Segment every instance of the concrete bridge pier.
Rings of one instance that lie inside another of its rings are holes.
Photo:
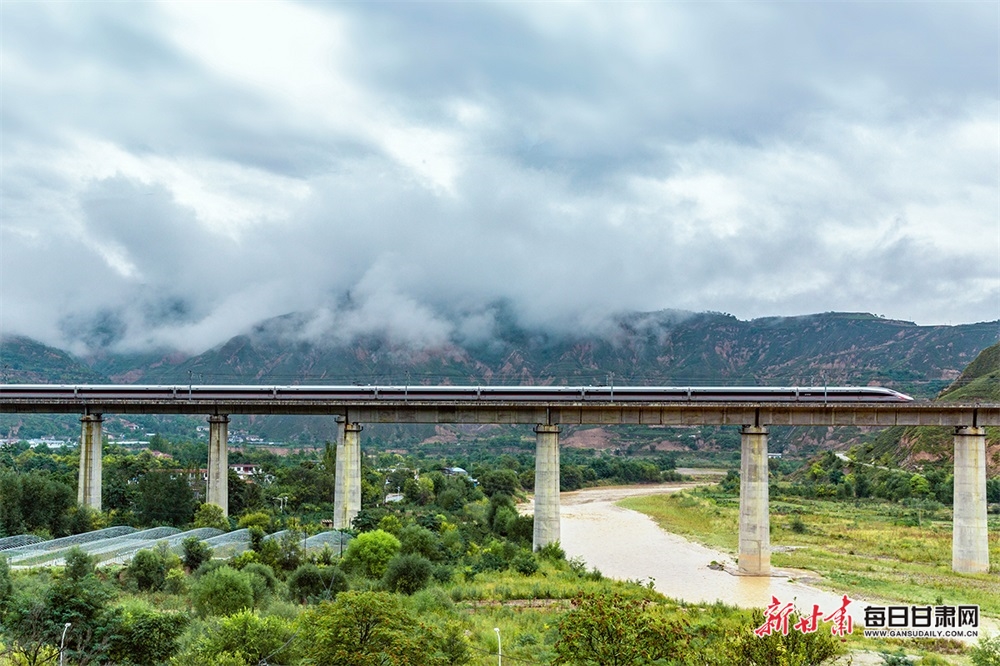
[[[102,507],[102,414],[85,414],[80,420],[82,425],[80,445],[80,459],[78,477],[78,504],[100,511]]]
[[[767,427],[755,426],[743,426],[741,434],[741,461],[738,569],[742,575],[770,576],[769,503],[767,442],[768,432]]]
[[[986,487],[986,436],[984,427],[956,427],[954,438],[954,450],[953,571],[960,573],[987,573],[989,569]]]
[[[213,415],[208,418],[209,426],[209,441],[208,474],[206,502],[222,507],[223,515],[228,516],[228,429],[229,417],[225,415]]]
[[[350,528],[353,520],[361,509],[361,464],[360,433],[363,429],[362,425],[355,423],[349,423],[345,421],[338,421],[338,436],[336,452],[334,512],[333,525],[335,529]]]
[[[534,508],[533,549],[537,550],[560,539],[560,465],[559,434],[561,430],[560,426],[539,424],[535,427],[536,439],[536,457],[534,491]]]

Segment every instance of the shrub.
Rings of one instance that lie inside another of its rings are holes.
[[[11,594],[13,589],[10,577],[10,571],[6,556],[0,554],[0,611],[2,611],[6,601]]]
[[[254,604],[253,590],[248,575],[226,566],[222,566],[200,577],[193,587],[192,597],[196,610],[200,616],[217,615],[231,615],[245,609],[251,609]]]
[[[327,599],[333,599],[338,593],[348,590],[348,585],[346,577],[338,567],[331,566],[321,567],[311,564],[304,564],[299,567],[289,576],[288,581],[289,596],[290,600],[300,603],[304,603]]]
[[[150,550],[140,550],[134,556],[127,570],[127,574],[136,584],[139,590],[146,591],[158,591],[162,589],[166,579],[167,567],[163,557],[157,552]]]
[[[325,588],[323,578],[317,566],[312,564],[302,564],[289,575],[287,582],[290,600],[300,603],[305,603],[320,596]]]
[[[513,568],[520,573],[526,576],[530,576],[537,572],[539,568],[539,564],[533,555],[527,551],[516,556],[512,563]]]
[[[254,563],[263,564],[258,553],[252,550],[247,550],[226,560],[229,567],[239,570],[242,570],[249,565]],[[269,565],[264,565],[273,570]]]
[[[404,554],[417,554],[431,560],[440,559],[442,546],[440,537],[430,530],[419,525],[408,525],[397,533],[401,545],[400,552]]]
[[[389,562],[400,550],[400,541],[394,536],[382,530],[375,530],[368,532],[364,532],[350,542],[344,557],[344,565],[351,570],[359,572],[366,577],[373,579],[381,578]]]
[[[573,600],[573,609],[563,616],[559,623],[559,637],[555,645],[556,664],[635,665],[652,663],[659,659],[669,659],[679,656],[679,645],[683,640],[683,632],[679,625],[667,623],[652,612],[647,601],[626,598],[617,594],[582,595]]]
[[[278,581],[272,568],[265,564],[257,562],[252,562],[245,565],[241,570],[244,574],[248,576],[253,592],[255,606],[259,606],[266,597],[276,591],[278,585]]]
[[[200,578],[207,574],[219,569],[227,566],[227,564],[220,560],[209,560],[202,563],[197,569],[192,572],[192,576],[195,578]]]
[[[261,617],[255,611],[243,610],[230,616],[213,621],[204,633],[198,637],[190,647],[175,660],[178,664],[212,664],[216,666],[255,666],[266,663],[296,663],[294,628],[290,621],[276,616]]]
[[[475,563],[472,568],[475,573],[479,573],[487,571],[505,571],[508,567],[508,561],[495,552],[488,551],[483,553]]]
[[[448,565],[437,565],[433,567],[432,574],[433,579],[440,583],[450,583],[454,574],[454,568]]]
[[[791,531],[798,534],[802,534],[806,533],[807,529],[805,524],[802,519],[798,514],[794,514],[790,522],[790,527]]]
[[[416,554],[404,554],[393,558],[388,564],[382,581],[386,588],[392,591],[410,595],[426,586],[431,577],[433,566],[427,558]]]
[[[197,538],[192,536],[184,539],[182,543],[183,553],[182,562],[189,572],[194,572],[204,563],[212,559],[213,552],[212,548]]]
[[[194,524],[195,528],[216,528],[224,531],[228,531],[230,527],[229,522],[220,506],[208,503],[203,503],[198,508],[194,516]]]
[[[786,636],[776,631],[764,636],[759,636],[752,630],[764,624],[765,620],[764,613],[760,610],[755,610],[750,615],[751,622],[737,634],[728,638],[725,644],[720,647],[727,663],[737,663],[749,666],[794,666],[800,664],[818,665],[831,661],[843,652],[843,648],[836,638],[828,632],[819,631],[811,633],[790,630]],[[795,621],[794,615],[789,617],[789,625]]]
[[[285,571],[292,571],[298,567],[301,562],[303,553],[302,542],[302,532],[296,529],[288,529],[285,533],[281,535],[277,542],[279,549],[277,567],[270,563],[273,568]]]
[[[189,619],[187,614],[159,612],[147,603],[139,601],[132,601],[110,610],[105,620],[105,627],[108,637],[107,655],[113,663],[128,664],[158,664],[169,660],[177,649],[177,640],[188,625]]]
[[[971,662],[975,666],[1000,666],[1000,633],[991,637],[982,637],[976,645],[972,647],[969,654]]]
[[[538,549],[537,553],[540,558],[555,562],[562,561],[566,559],[565,551],[561,548],[560,543],[557,541],[545,545]]]
[[[172,569],[167,572],[163,588],[164,591],[173,595],[184,595],[187,591],[187,578],[181,570],[177,569]]]

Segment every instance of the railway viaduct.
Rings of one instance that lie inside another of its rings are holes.
[[[974,404],[916,402],[886,389],[839,387],[803,388],[545,387],[368,386],[356,387],[0,385],[0,413],[81,413],[79,503],[100,509],[102,414],[205,414],[209,424],[209,472],[207,500],[228,511],[227,441],[230,414],[326,415],[338,422],[334,526],[347,528],[361,507],[360,468],[360,435],[363,423],[480,424],[533,424],[536,437],[534,544],[535,549],[560,539],[559,498],[559,435],[563,425],[736,425],[741,427],[741,474],[738,567],[746,575],[770,575],[767,444],[770,426],[946,426],[954,428],[954,476],[953,571],[978,574],[989,570],[986,492],[986,426],[1000,426],[1000,403]]]

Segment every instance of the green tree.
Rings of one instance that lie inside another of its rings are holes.
[[[69,531],[70,516],[76,507],[76,494],[73,487],[55,479],[48,473],[35,470],[26,473],[0,469],[0,533],[10,535],[46,529],[54,537],[65,536]]]
[[[480,484],[483,492],[486,496],[491,497],[497,493],[513,496],[520,487],[517,474],[514,470],[508,469],[500,469],[498,470],[490,470],[480,478]]]
[[[147,525],[156,525],[163,524],[180,526],[190,522],[195,509],[194,494],[184,474],[174,474],[164,471],[152,471],[142,477],[137,486],[137,512],[140,520]]]
[[[7,559],[4,555],[0,554],[0,617],[1,617],[7,601],[10,597],[13,591],[13,586],[10,579],[10,571]]]
[[[717,654],[723,664],[736,663],[747,666],[816,666],[830,662],[843,652],[841,645],[829,632],[820,631],[809,633],[790,630],[786,636],[777,631],[765,636],[759,636],[752,630],[764,624],[765,618],[762,611],[756,610],[751,613],[750,622],[738,633],[727,638],[726,643],[717,647]],[[796,622],[795,615],[789,617],[789,624]]]
[[[271,528],[272,519],[271,515],[263,511],[258,511],[247,513],[241,516],[238,521],[239,528],[252,528],[256,527],[265,532]]]
[[[184,539],[182,542],[183,555],[182,560],[183,564],[188,571],[192,573],[200,567],[203,563],[212,560],[213,549],[196,537],[192,536]]]
[[[429,559],[417,554],[403,554],[395,557],[389,562],[382,580],[384,586],[391,591],[411,595],[426,586],[431,577],[433,567]]]
[[[109,638],[107,654],[112,663],[142,666],[152,666],[165,662],[177,651],[178,639],[188,625],[189,619],[186,614],[173,612],[158,612],[147,602],[140,600],[133,600],[109,610],[105,623],[105,632]]]
[[[411,553],[420,555],[431,560],[438,560],[443,558],[441,537],[427,528],[415,524],[411,524],[399,530],[397,534],[401,544],[400,552],[406,554]]]
[[[650,601],[631,599],[615,594],[584,594],[573,600],[573,609],[563,616],[558,625],[559,637],[555,645],[556,664],[593,664],[601,666],[621,666],[645,664],[678,656],[682,633],[678,625],[667,622],[650,610]]]
[[[300,616],[300,632],[310,637],[304,648],[307,663],[335,666],[431,666],[441,662],[434,658],[430,643],[431,636],[402,605],[398,597],[385,592],[346,592],[337,596],[336,601],[323,603]]]
[[[5,644],[7,653],[14,657],[13,663],[22,663],[28,666],[52,663],[58,656],[50,641],[51,615],[47,604],[48,588],[37,581],[31,581],[36,584],[22,589],[15,588],[5,607],[0,625],[0,636]]]
[[[423,506],[431,503],[434,499],[434,489],[433,482],[428,477],[421,477],[418,479],[407,479],[403,486],[404,496],[407,501]]]
[[[922,475],[915,473],[909,479],[910,494],[915,497],[926,497],[931,493],[930,481]]]
[[[304,603],[321,597],[325,591],[325,583],[319,568],[313,564],[308,563],[301,565],[290,574],[287,581],[290,600],[300,603]]]
[[[357,571],[366,577],[373,579],[379,579],[384,574],[389,561],[399,552],[401,545],[399,539],[381,529],[363,533],[351,540],[344,556],[344,566],[350,570]]]
[[[216,528],[224,531],[228,531],[230,527],[229,522],[220,506],[209,503],[204,503],[199,506],[194,515],[194,528]]]
[[[66,636],[67,653],[74,662],[86,662],[104,652],[107,647],[104,612],[109,601],[115,595],[110,586],[97,578],[94,571],[94,560],[79,549],[73,549],[66,558],[66,566],[62,575],[58,576],[48,591],[45,601],[45,610],[47,630],[47,643],[58,645],[65,624],[70,623]]]
[[[276,592],[278,585],[278,581],[272,568],[264,563],[256,562],[251,562],[241,569],[249,578],[254,596],[255,606],[260,606],[264,599],[268,596]]]
[[[260,617],[255,611],[243,610],[229,616],[212,620],[189,648],[175,658],[174,662],[181,666],[201,666],[205,664],[226,664],[234,666],[257,666],[261,664],[288,664],[298,662],[297,645],[306,641],[296,640],[295,628],[289,621],[277,616]]]
[[[158,591],[162,589],[166,579],[167,565],[163,557],[158,553],[152,550],[140,550],[134,556],[127,569],[128,575],[136,584],[140,591]]]
[[[231,615],[245,609],[251,609],[255,603],[252,586],[247,575],[226,566],[222,566],[202,576],[192,587],[192,597],[196,610],[200,616],[219,615]]]

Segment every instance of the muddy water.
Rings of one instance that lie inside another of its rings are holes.
[[[683,488],[676,486],[633,488],[597,488],[561,494],[561,544],[568,557],[580,557],[607,576],[618,579],[638,579],[645,583],[652,581],[656,590],[669,597],[695,603],[709,603],[717,601],[748,608],[765,608],[775,596],[783,603],[792,602],[798,610],[808,613],[816,603],[826,615],[841,607],[842,595],[790,580],[790,576],[802,577],[803,572],[786,572],[770,577],[749,577],[735,575],[736,562],[732,556],[700,545],[664,531],[651,519],[643,514],[615,506],[615,502],[626,497],[675,492]],[[853,602],[847,607],[856,624],[862,623],[865,601],[854,595],[849,595]],[[723,564],[727,570],[715,570],[708,567],[713,561]]]

